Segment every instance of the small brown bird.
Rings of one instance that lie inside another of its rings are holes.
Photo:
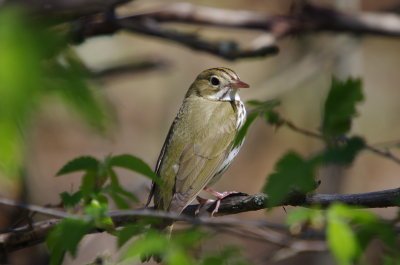
[[[238,75],[230,69],[221,67],[208,69],[200,73],[190,87],[186,94],[182,105],[170,129],[160,154],[155,170],[157,175],[161,178],[163,185],[152,184],[152,188],[148,200],[148,205],[154,195],[154,209],[179,214],[204,189],[216,182],[222,174],[229,166],[241,147],[241,143],[234,147],[234,140],[238,131],[244,123],[246,118],[246,112],[245,107],[238,94],[238,88],[248,88],[249,85],[240,80]],[[163,224],[160,228],[166,228],[169,224]],[[218,199],[222,198],[224,194],[219,194]]]

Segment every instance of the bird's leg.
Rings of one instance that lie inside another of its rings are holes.
[[[232,191],[218,192],[210,188],[206,187],[203,190],[208,192],[214,195],[217,199],[216,205],[214,209],[211,214],[212,216],[216,213],[218,212],[221,200],[226,197],[232,194],[240,193],[236,191]]]
[[[196,210],[195,211],[195,215],[198,215],[199,214],[202,207],[206,204],[213,201],[213,200],[203,198],[199,196],[197,196],[196,199],[199,203],[199,204]]]

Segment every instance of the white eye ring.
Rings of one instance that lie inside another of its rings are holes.
[[[215,76],[211,76],[210,79],[210,84],[215,87],[218,87],[220,84],[221,83],[219,78]]]

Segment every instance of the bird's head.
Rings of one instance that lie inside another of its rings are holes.
[[[237,92],[239,88],[247,88],[250,86],[244,82],[240,80],[239,76],[233,71],[228,68],[221,67],[215,68],[208,69],[200,73],[194,81],[186,95],[187,97],[193,95],[202,97],[210,100],[217,101],[230,101],[239,100]]]

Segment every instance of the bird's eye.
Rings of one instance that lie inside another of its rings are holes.
[[[220,84],[220,80],[216,77],[214,76],[210,78],[210,83],[214,86],[218,86]]]

